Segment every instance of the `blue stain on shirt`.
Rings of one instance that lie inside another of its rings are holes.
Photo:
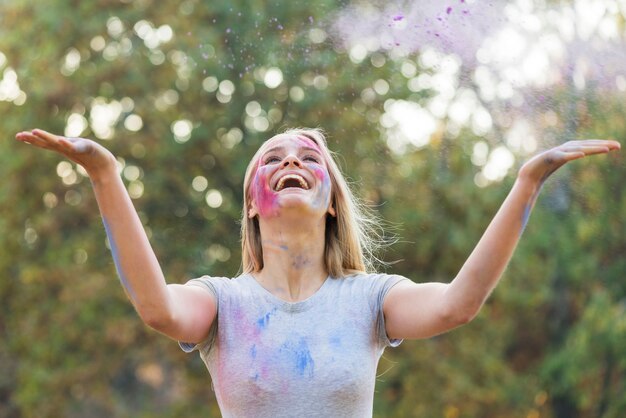
[[[332,335],[329,339],[329,343],[335,348],[340,348],[341,346],[341,336],[337,334],[338,335]]]
[[[305,339],[301,338],[297,347],[295,355],[296,361],[296,368],[300,375],[304,376],[306,373],[309,377],[313,377],[314,362],[312,357],[307,343]]]
[[[136,300],[135,299],[135,295],[131,285],[128,281],[123,271],[119,257],[119,252],[112,233],[107,222],[104,216],[102,219],[109,242],[114,263],[119,277],[122,284],[127,291],[132,301]]]
[[[257,320],[257,326],[261,329],[266,329],[269,324],[271,316],[275,314],[277,310],[275,307],[274,309],[267,313],[263,316]]]
[[[311,355],[308,344],[305,338],[302,337],[295,341],[291,340],[284,343],[281,348],[281,351],[289,357],[295,372],[301,376],[313,377],[314,371],[314,361]]]

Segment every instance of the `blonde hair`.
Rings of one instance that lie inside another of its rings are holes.
[[[248,165],[244,180],[244,199],[241,227],[242,251],[242,273],[259,272],[263,267],[263,255],[258,217],[250,218],[248,212],[250,201],[250,188],[258,161],[267,143],[277,136],[288,135],[303,136],[315,142],[320,148],[327,165],[331,184],[331,199],[336,213],[335,217],[327,215],[326,220],[324,263],[329,275],[337,278],[360,272],[368,272],[373,270],[374,261],[378,261],[374,254],[382,242],[381,236],[376,227],[379,223],[371,211],[359,202],[351,190],[333,156],[334,154],[328,148],[325,136],[321,129],[296,128],[288,130],[267,140],[257,151]]]

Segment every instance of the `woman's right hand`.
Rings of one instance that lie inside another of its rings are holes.
[[[72,161],[81,165],[87,172],[91,176],[105,169],[109,169],[115,166],[116,161],[114,155],[104,147],[94,141],[83,138],[69,138],[57,135],[39,129],[35,129],[31,131],[24,131],[16,134],[16,139],[22,142],[28,143],[41,148],[51,150],[59,153]]]

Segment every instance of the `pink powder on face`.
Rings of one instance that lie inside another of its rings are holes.
[[[315,149],[316,150],[321,154],[323,155],[321,150],[318,144],[314,141],[309,138],[301,136],[297,137],[297,138],[304,146]]]
[[[271,179],[277,167],[273,165],[266,166],[263,162],[263,155],[258,162],[249,191],[251,199],[255,202],[259,215],[263,217],[268,217],[277,216],[280,206],[278,193],[271,188]],[[321,159],[319,164],[303,161],[304,166],[313,172],[321,186],[315,196],[313,204],[317,207],[328,207],[330,200],[330,180],[328,172],[325,168],[324,157],[325,156],[320,147],[314,140],[303,136],[298,136],[293,139],[298,141],[300,146],[313,149],[318,152]]]
[[[279,207],[278,201],[278,197],[275,191],[271,189],[270,181],[271,171],[272,167],[266,166],[261,166],[262,160],[259,161],[250,190],[252,200],[255,202],[259,215],[266,217],[276,215]]]

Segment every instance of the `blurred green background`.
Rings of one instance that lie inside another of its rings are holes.
[[[592,137],[625,140],[626,78],[615,55],[624,50],[624,1],[511,2],[501,37],[485,33],[492,46],[476,52],[477,62],[463,61],[453,52],[422,45],[343,39],[352,27],[335,25],[349,5],[356,29],[360,11],[375,11],[388,28],[407,20],[373,4],[338,1],[198,1],[115,0],[35,2],[4,0],[0,3],[0,276],[0,417],[138,417],[219,416],[208,373],[197,355],[186,355],[171,341],[143,326],[119,285],[89,181],[82,170],[56,155],[13,141],[16,132],[37,127],[61,134],[97,139],[118,157],[120,170],[170,284],[205,274],[235,276],[239,268],[239,222],[243,174],[248,161],[263,140],[288,127],[323,127],[357,193],[389,222],[399,241],[380,256],[390,264],[380,268],[422,282],[452,280],[511,187],[517,168],[531,153],[567,139]],[[516,253],[496,291],[473,323],[448,334],[425,341],[409,341],[385,353],[380,365],[374,407],[379,417],[626,417],[626,267],[624,159],[620,154],[580,160],[558,172],[546,185]],[[518,54],[508,56],[509,68],[497,59],[497,38],[510,46],[516,34],[527,38]],[[570,15],[574,38],[553,23]],[[555,41],[565,53],[536,56],[535,51],[554,51]],[[587,52],[568,62],[572,50]]]

